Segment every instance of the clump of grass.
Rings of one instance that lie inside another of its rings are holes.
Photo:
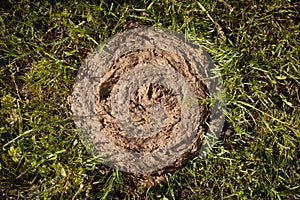
[[[0,197],[6,199],[112,199],[124,194],[123,187],[122,174],[97,163],[85,149],[78,136],[70,115],[68,97],[71,93],[76,74],[83,60],[91,49],[115,33],[140,25],[151,25],[157,27],[163,27],[183,33],[205,46],[220,70],[225,85],[227,98],[227,120],[234,130],[233,134],[220,140],[214,151],[204,160],[196,159],[191,161],[175,173],[166,174],[166,182],[152,188],[137,188],[122,198],[135,199],[144,196],[148,199],[218,199],[222,198],[259,199],[299,199],[300,184],[300,147],[299,70],[299,3],[291,1],[271,1],[260,3],[253,1],[208,1],[204,3],[188,1],[139,1],[134,4],[130,1],[118,2],[76,2],[60,3],[32,1],[23,0],[19,2],[7,1],[0,6],[0,104]]]

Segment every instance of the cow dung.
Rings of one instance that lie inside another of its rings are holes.
[[[211,85],[207,80],[211,75],[208,69],[213,65],[211,60],[205,50],[192,43],[183,36],[177,33],[162,29],[157,29],[150,27],[141,27],[134,29],[127,30],[110,38],[89,54],[78,72],[72,95],[72,107],[73,119],[79,131],[79,135],[86,146],[96,158],[108,166],[140,178],[152,176],[151,180],[158,180],[164,172],[176,169],[186,161],[196,156],[199,150],[205,134],[212,109],[211,105],[207,103],[210,97],[209,89]]]

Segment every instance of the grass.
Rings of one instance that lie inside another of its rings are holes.
[[[123,199],[300,199],[300,193],[300,96],[299,32],[300,4],[296,1],[228,1],[224,0],[212,1],[141,0],[133,2],[126,0],[122,3],[98,1],[82,1],[62,3],[51,1],[42,2],[22,0],[18,3],[14,1],[3,1],[0,7],[0,151],[0,199],[113,199],[123,194]],[[205,160],[195,159],[190,161],[178,171],[166,174],[166,182],[151,188],[132,188],[131,192],[124,191],[124,181],[121,173],[97,163],[86,150],[79,138],[72,122],[68,100],[78,70],[85,57],[98,44],[114,34],[139,25],[149,25],[157,27],[163,27],[183,33],[194,39],[206,48],[219,68],[225,85],[227,98],[227,122],[234,130],[232,135],[223,137],[210,155]]]

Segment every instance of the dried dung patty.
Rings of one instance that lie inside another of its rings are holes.
[[[206,122],[210,118],[213,108],[206,104],[199,104],[199,100],[207,100],[210,96],[210,88],[214,85],[213,81],[206,81],[211,75],[208,70],[211,66],[211,60],[205,52],[178,35],[165,30],[158,30],[148,27],[143,27],[126,31],[111,38],[103,45],[90,54],[79,71],[72,96],[72,104],[73,118],[80,131],[82,139],[88,148],[108,166],[127,172],[135,174],[145,174],[179,166],[184,162],[197,154],[206,131]]]

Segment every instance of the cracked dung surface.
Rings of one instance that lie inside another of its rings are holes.
[[[212,113],[217,107],[212,108],[207,105],[198,105],[197,100],[209,98],[210,90],[215,90],[217,81],[210,71],[212,64],[208,54],[196,46],[187,42],[174,33],[164,30],[158,30],[147,27],[143,27],[126,31],[113,37],[89,55],[78,73],[72,96],[72,108],[74,121],[80,131],[81,139],[93,154],[103,160],[106,165],[127,172],[135,174],[163,173],[167,169],[179,167],[186,160],[195,156],[198,152],[206,130],[205,122],[216,112]],[[222,118],[218,117],[217,121],[211,120],[215,124],[222,123]]]
[[[165,51],[157,49],[143,49],[123,55],[109,67],[113,73],[100,79],[100,83],[98,87],[99,94],[96,97],[96,111],[97,115],[100,119],[102,130],[110,140],[120,147],[137,152],[152,152],[157,149],[163,147],[174,139],[175,135],[179,141],[181,136],[184,135],[183,131],[179,132],[181,117],[181,106],[178,101],[176,96],[180,96],[180,93],[187,93],[195,90],[198,97],[205,98],[204,88],[201,84],[201,77],[197,76],[193,77],[188,71],[188,66],[182,58]],[[180,74],[175,74],[177,71],[185,72],[185,76],[190,77],[190,83],[194,88],[188,87],[183,78],[179,78]],[[203,115],[198,115],[199,122],[204,121],[208,116],[203,114],[204,108],[199,110]],[[138,83],[135,88],[129,89],[134,83]],[[186,119],[194,117],[190,112]],[[173,92],[167,88],[172,88],[178,90]],[[166,86],[161,85],[163,82]],[[140,82],[135,78],[139,78]],[[178,77],[173,77],[174,74]],[[117,89],[117,92],[112,91]],[[159,106],[161,109],[157,110]],[[121,78],[126,81],[120,80]],[[115,97],[114,99],[111,94]]]

